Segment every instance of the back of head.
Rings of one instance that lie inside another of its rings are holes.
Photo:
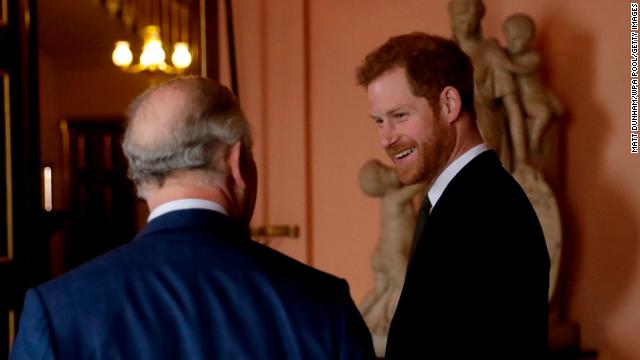
[[[210,79],[192,76],[193,77],[178,77],[147,90],[133,101],[128,110],[128,122],[123,141],[123,150],[129,162],[129,176],[138,187],[140,194],[144,197],[144,186],[162,186],[167,177],[178,172],[188,171],[205,174],[209,176],[225,174],[226,170],[223,160],[231,147],[236,141],[241,141],[246,149],[245,153],[250,155],[251,141],[249,125],[232,93],[224,86]]]
[[[390,38],[387,42],[366,56],[362,64],[357,70],[357,80],[359,85],[366,87],[384,73],[395,68],[403,68],[406,72],[408,82],[414,95],[426,98],[433,110],[439,109],[439,99],[441,91],[447,86],[454,86],[460,94],[462,102],[462,111],[468,113],[471,118],[475,118],[473,94],[474,87],[473,78],[473,66],[470,59],[455,42],[444,38],[419,32],[415,32]]]

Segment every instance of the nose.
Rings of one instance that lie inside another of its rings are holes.
[[[397,136],[393,125],[386,122],[379,128],[379,135],[380,143],[383,149],[387,149],[396,142]]]

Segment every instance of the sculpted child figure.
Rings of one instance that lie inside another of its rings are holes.
[[[415,212],[412,199],[425,185],[420,183],[408,186],[402,186],[394,169],[383,164],[375,158],[367,162],[362,168],[359,175],[359,183],[364,193],[370,196],[381,198],[381,229],[379,241],[372,257],[372,267],[374,271],[374,288],[366,297],[362,306],[362,314],[373,335],[376,354],[383,354],[386,346],[386,336],[402,290],[415,224]]]
[[[502,162],[507,169],[512,170],[528,162],[526,127],[518,96],[518,90],[512,73],[507,67],[510,62],[506,53],[497,40],[491,37],[484,37],[482,30],[481,23],[485,13],[485,7],[482,0],[451,0],[448,9],[451,22],[453,39],[472,60],[474,69],[473,75],[475,87],[474,96],[476,120],[484,141],[489,147],[497,152]]]
[[[553,93],[544,86],[539,74],[542,63],[542,55],[532,47],[535,33],[535,24],[529,16],[524,14],[515,14],[506,19],[502,26],[507,42],[507,51],[511,62],[506,66],[508,70],[514,73],[523,108],[527,118],[528,140],[531,152],[539,152],[541,145],[541,140],[553,116],[561,116],[565,111],[564,107]]]

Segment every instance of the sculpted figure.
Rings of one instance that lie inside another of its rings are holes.
[[[516,14],[509,17],[503,24],[503,31],[507,40],[507,49],[510,60],[507,68],[514,73],[522,105],[527,117],[526,121],[528,133],[528,141],[531,152],[539,152],[541,145],[541,140],[553,116],[561,116],[565,111],[564,107],[558,99],[550,90],[546,88],[541,80],[539,73],[542,63],[542,58],[539,52],[532,47],[535,33],[535,24],[529,16],[524,14]]]
[[[381,228],[380,237],[372,258],[372,266],[374,273],[374,287],[365,298],[362,307],[362,314],[373,335],[375,349],[377,354],[383,354],[386,346],[386,336],[402,290],[415,223],[415,214],[412,199],[425,185],[419,184],[407,186],[402,186],[394,169],[383,164],[375,158],[367,162],[362,168],[359,175],[360,186],[364,193],[370,196],[381,198]]]
[[[519,102],[517,87],[513,77],[508,68],[510,61],[507,55],[495,38],[484,38],[482,32],[480,23],[485,11],[484,3],[480,0],[452,0],[449,4],[449,13],[451,20],[453,38],[471,59],[474,66],[474,80],[475,88],[474,95],[478,126],[487,145],[498,153],[504,166],[511,170],[521,163],[527,162],[527,149],[524,120]]]

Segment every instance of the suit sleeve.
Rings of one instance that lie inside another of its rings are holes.
[[[56,359],[52,345],[51,336],[52,336],[49,325],[49,320],[40,294],[37,289],[30,289],[27,293],[25,299],[24,306],[19,325],[19,330],[11,351],[9,358],[11,360],[43,360]]]
[[[348,285],[346,281],[342,280],[340,288],[341,300],[340,299],[341,310],[341,314],[339,334],[340,342],[340,354],[339,359],[344,360],[364,360],[375,359],[371,335],[361,315],[353,301],[350,295]]]

